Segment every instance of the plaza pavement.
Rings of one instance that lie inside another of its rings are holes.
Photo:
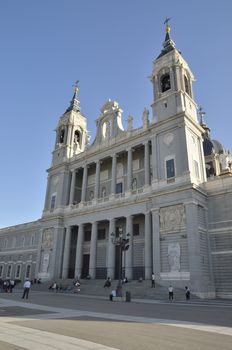
[[[213,350],[232,350],[232,301],[204,301],[176,302],[172,303],[156,300],[134,300],[130,303],[122,302],[114,302],[98,297],[79,295],[42,292],[31,292],[28,300],[21,300],[21,291],[15,293],[0,294],[0,350],[18,350],[22,349],[39,350],[52,350],[57,349],[74,350],[85,349],[108,350],[112,349],[133,350],[140,349],[175,350]]]

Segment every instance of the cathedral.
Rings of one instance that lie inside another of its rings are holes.
[[[145,107],[139,128],[133,128],[133,116],[127,118],[127,128],[123,127],[121,106],[111,99],[105,102],[96,121],[96,138],[90,143],[87,127],[87,119],[81,111],[77,84],[70,104],[58,121],[51,165],[48,171],[47,187],[44,208],[41,218],[36,221],[0,229],[0,279],[13,279],[34,278],[45,280],[83,278],[100,279],[125,277],[129,280],[150,279],[154,271],[156,282],[164,286],[171,284],[178,289],[188,285],[193,293],[201,298],[232,297],[232,156],[221,143],[211,138],[210,129],[205,123],[203,109],[198,110],[193,95],[193,74],[188,64],[177,49],[170,35],[170,27],[167,23],[162,50],[154,60],[150,78],[153,91],[152,116]]]

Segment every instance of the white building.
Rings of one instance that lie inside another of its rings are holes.
[[[122,124],[122,110],[117,102],[109,100],[103,106],[96,122],[96,137],[93,143],[89,144],[86,119],[81,112],[77,86],[69,107],[59,120],[56,130],[56,137],[51,166],[48,170],[48,182],[44,209],[41,219],[36,222],[0,229],[0,278],[22,278],[26,277],[48,279],[83,277],[89,275],[94,279],[110,277],[118,278],[120,254],[112,239],[122,233],[125,240],[129,237],[129,249],[123,251],[122,265],[125,276],[129,279],[150,278],[154,270],[156,281],[162,285],[172,284],[177,287],[182,287],[187,284],[195,294],[203,297],[212,296],[232,296],[232,187],[231,156],[220,143],[210,138],[210,131],[203,119],[204,112],[200,111],[200,123],[197,117],[197,106],[193,96],[192,84],[194,79],[193,73],[170,37],[170,28],[167,24],[165,39],[161,53],[154,61],[150,79],[153,87],[152,117],[145,107],[142,117],[142,126],[134,130],[132,116],[128,117],[126,131]]]

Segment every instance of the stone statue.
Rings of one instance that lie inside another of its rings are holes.
[[[145,108],[143,112],[142,120],[143,124],[143,128],[147,128],[149,124],[149,112],[147,108]]]
[[[133,129],[133,117],[130,115],[129,114],[127,121],[127,131],[132,131]]]
[[[172,272],[179,272],[180,270],[180,244],[178,243],[169,243],[168,248],[168,261],[171,273]]]
[[[224,170],[228,170],[230,169],[229,164],[229,159],[227,155],[225,154],[220,154],[219,158],[220,160],[221,165],[223,172]]]

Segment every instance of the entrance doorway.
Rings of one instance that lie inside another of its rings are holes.
[[[83,257],[83,261],[82,274],[81,278],[86,278],[88,276],[89,272],[89,266],[90,254],[84,254]]]

